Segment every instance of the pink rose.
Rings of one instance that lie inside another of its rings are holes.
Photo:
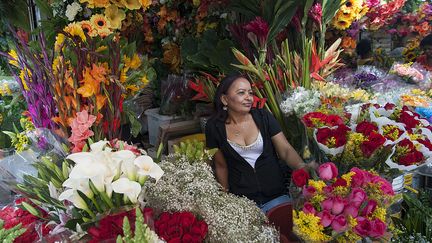
[[[340,197],[335,197],[334,199],[333,197],[333,202],[332,213],[335,215],[337,215],[343,212],[345,206],[347,202],[343,199]]]
[[[330,180],[337,177],[338,174],[338,170],[334,163],[330,162],[328,162],[319,166],[319,177],[324,180]]]
[[[370,231],[371,231],[372,227],[371,222],[366,218],[362,217],[358,217],[357,220],[357,224],[354,228],[354,232],[358,234],[359,235],[364,238],[368,236]]]
[[[367,198],[366,192],[363,189],[359,188],[354,188],[351,193],[348,200],[350,204],[358,208]]]
[[[379,176],[375,176],[372,180],[373,183],[377,183],[381,184],[381,188],[380,186],[381,191],[387,195],[394,195],[394,193],[393,189],[392,184],[383,178]]]
[[[309,214],[315,214],[316,212],[315,208],[314,207],[311,203],[307,202],[304,204],[303,211],[304,213]]]
[[[355,206],[351,204],[347,205],[344,209],[344,215],[346,216],[350,216],[354,217],[354,218],[358,216],[358,211],[359,211],[358,207]]]
[[[328,210],[324,210],[324,211],[318,213],[317,216],[320,217],[321,221],[320,221],[323,226],[326,227],[330,226],[335,216],[331,214]]]
[[[364,183],[365,177],[363,172],[364,171],[356,167],[355,167],[351,169],[351,172],[353,172],[356,174],[351,177],[351,183],[352,187],[361,187]]]
[[[345,216],[341,215],[339,215],[335,217],[331,224],[332,228],[337,232],[339,233],[345,231],[347,228],[348,224],[346,219]]]
[[[370,216],[375,210],[377,206],[377,202],[374,200],[369,200],[367,204],[363,210],[362,212],[362,216]]]
[[[332,194],[334,187],[332,185],[328,185],[324,187],[323,190],[324,194],[328,196],[332,195]]]
[[[323,210],[327,210],[331,211],[333,207],[333,200],[332,198],[328,198],[322,202],[321,203],[322,208]]]
[[[306,199],[311,199],[309,198],[313,197],[316,192],[316,189],[315,188],[311,186],[306,186],[308,187],[304,187],[302,191],[303,195]]]
[[[379,219],[374,219],[376,220],[371,221],[371,228],[372,228],[369,234],[370,237],[377,238],[382,237],[386,231],[386,224]]]

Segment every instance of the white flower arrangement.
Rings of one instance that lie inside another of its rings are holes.
[[[298,117],[302,117],[305,114],[316,110],[321,104],[320,97],[321,95],[319,91],[315,90],[309,90],[302,87],[297,87],[293,92],[288,98],[281,103],[280,107],[283,113],[287,116],[294,114]]]
[[[82,9],[81,5],[79,3],[75,2],[74,2],[71,4],[67,5],[66,11],[65,14],[69,21],[74,21],[75,17]]]
[[[253,201],[227,193],[223,192],[221,186],[215,179],[211,169],[206,163],[191,163],[183,157],[181,158],[170,156],[166,160],[160,163],[161,168],[165,171],[164,177],[159,180],[157,184],[146,183],[144,187],[146,192],[145,198],[149,206],[162,211],[189,211],[202,217],[208,225],[208,242],[279,242],[279,233],[271,226],[267,225],[267,220],[265,216]]]

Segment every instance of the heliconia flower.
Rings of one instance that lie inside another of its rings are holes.
[[[244,55],[238,50],[234,48],[233,47],[233,51],[234,55],[239,62],[243,65],[248,66],[252,66],[252,62]]]

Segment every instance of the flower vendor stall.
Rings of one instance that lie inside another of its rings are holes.
[[[5,242],[374,242],[429,242],[432,236],[432,2],[421,0],[160,0],[17,0],[0,2],[0,169],[0,239]],[[227,106],[228,88],[224,90],[224,81],[234,73],[249,81],[250,95],[242,106],[265,115],[265,125],[252,118],[256,126],[244,127],[234,122],[235,137],[231,137],[228,119],[222,132],[225,141],[215,143],[210,131],[221,112],[228,117],[237,111]],[[276,188],[272,180],[278,177],[271,166],[275,166],[283,181],[283,197],[288,199],[267,207]],[[289,156],[281,147],[297,153],[302,166],[290,168],[281,161]],[[260,133],[255,142],[244,136],[244,145],[237,143],[242,131],[250,136],[256,127]],[[259,189],[256,194],[250,190],[251,174]],[[272,150],[277,160],[270,166],[268,150]],[[253,154],[261,142],[262,148],[256,159]],[[227,155],[223,149],[225,143],[229,145]],[[221,167],[227,182],[221,179]],[[278,141],[289,141],[279,147]]]

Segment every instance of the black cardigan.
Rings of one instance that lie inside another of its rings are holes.
[[[264,143],[263,148],[263,153],[258,157],[254,168],[242,157],[235,151],[227,141],[225,122],[211,118],[206,125],[206,146],[209,148],[219,148],[222,152],[227,163],[228,171],[228,180],[231,192],[236,195],[245,196],[260,205],[265,203],[285,193],[284,177],[280,166],[277,154],[272,142],[271,137],[281,132],[280,126],[272,114],[264,109],[251,109],[251,114],[262,135]]]

